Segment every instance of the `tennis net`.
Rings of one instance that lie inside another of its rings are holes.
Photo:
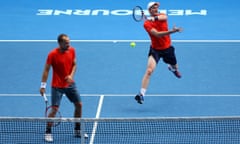
[[[11,143],[24,143],[26,144],[45,143],[44,138],[46,123],[50,121],[61,121],[60,125],[52,128],[52,132],[54,141],[51,143],[57,143],[62,144],[66,143],[70,144],[74,143],[105,144],[139,144],[137,143],[157,144],[161,143],[168,144],[182,144],[191,143],[206,144],[211,143],[224,144],[228,143],[233,144],[240,144],[240,117],[200,117],[196,118],[194,117],[186,118],[182,117],[158,118],[102,118],[98,119],[90,118],[77,119],[71,118],[52,119],[42,118],[9,117],[8,117],[0,117],[0,144]],[[83,133],[87,133],[90,137],[88,139],[80,138],[75,138],[73,129],[75,122],[81,122],[81,128]]]

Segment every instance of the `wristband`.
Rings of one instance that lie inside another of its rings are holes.
[[[47,84],[46,82],[41,82],[40,88],[46,88]]]

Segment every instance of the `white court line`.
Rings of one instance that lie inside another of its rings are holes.
[[[100,95],[100,97],[99,101],[96,115],[96,119],[100,118],[100,115],[102,107],[104,96],[105,95]],[[95,121],[94,124],[91,137],[90,142],[90,144],[93,144],[94,142],[95,134],[97,129],[98,123],[99,122]]]
[[[148,94],[145,96],[161,97],[177,96],[182,97],[192,97],[196,96],[205,97],[228,97],[226,96],[239,97],[240,95],[240,94],[182,94],[178,93],[180,94]],[[35,96],[40,96],[40,94],[12,94],[2,93],[1,95],[0,93],[0,97],[3,97],[18,96],[30,97]],[[112,97],[110,96],[118,96],[125,97],[134,96],[137,94],[103,94],[103,95],[108,97],[108,96]],[[95,96],[97,97],[102,94],[79,94],[82,96],[87,97],[91,97],[91,96],[95,97]],[[47,94],[47,96],[50,96],[50,94]]]
[[[238,42],[236,43],[240,42],[240,40],[172,40],[172,42],[179,42],[196,43],[200,42],[209,43],[214,42],[212,43],[219,42],[223,43],[226,42]],[[70,40],[73,42],[133,42],[131,41],[138,42],[150,42],[150,40],[116,40],[112,39],[114,40]],[[0,40],[0,42],[57,42],[57,40]]]

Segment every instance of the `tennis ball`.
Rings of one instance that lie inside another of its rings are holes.
[[[130,45],[133,49],[136,45],[136,43],[135,42],[131,42]]]

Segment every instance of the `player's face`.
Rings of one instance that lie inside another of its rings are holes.
[[[151,16],[155,16],[158,15],[158,10],[159,6],[157,5],[153,5],[149,10],[149,12]]]
[[[70,39],[67,37],[63,37],[61,42],[59,44],[61,49],[63,50],[67,50],[69,48],[70,44]]]

